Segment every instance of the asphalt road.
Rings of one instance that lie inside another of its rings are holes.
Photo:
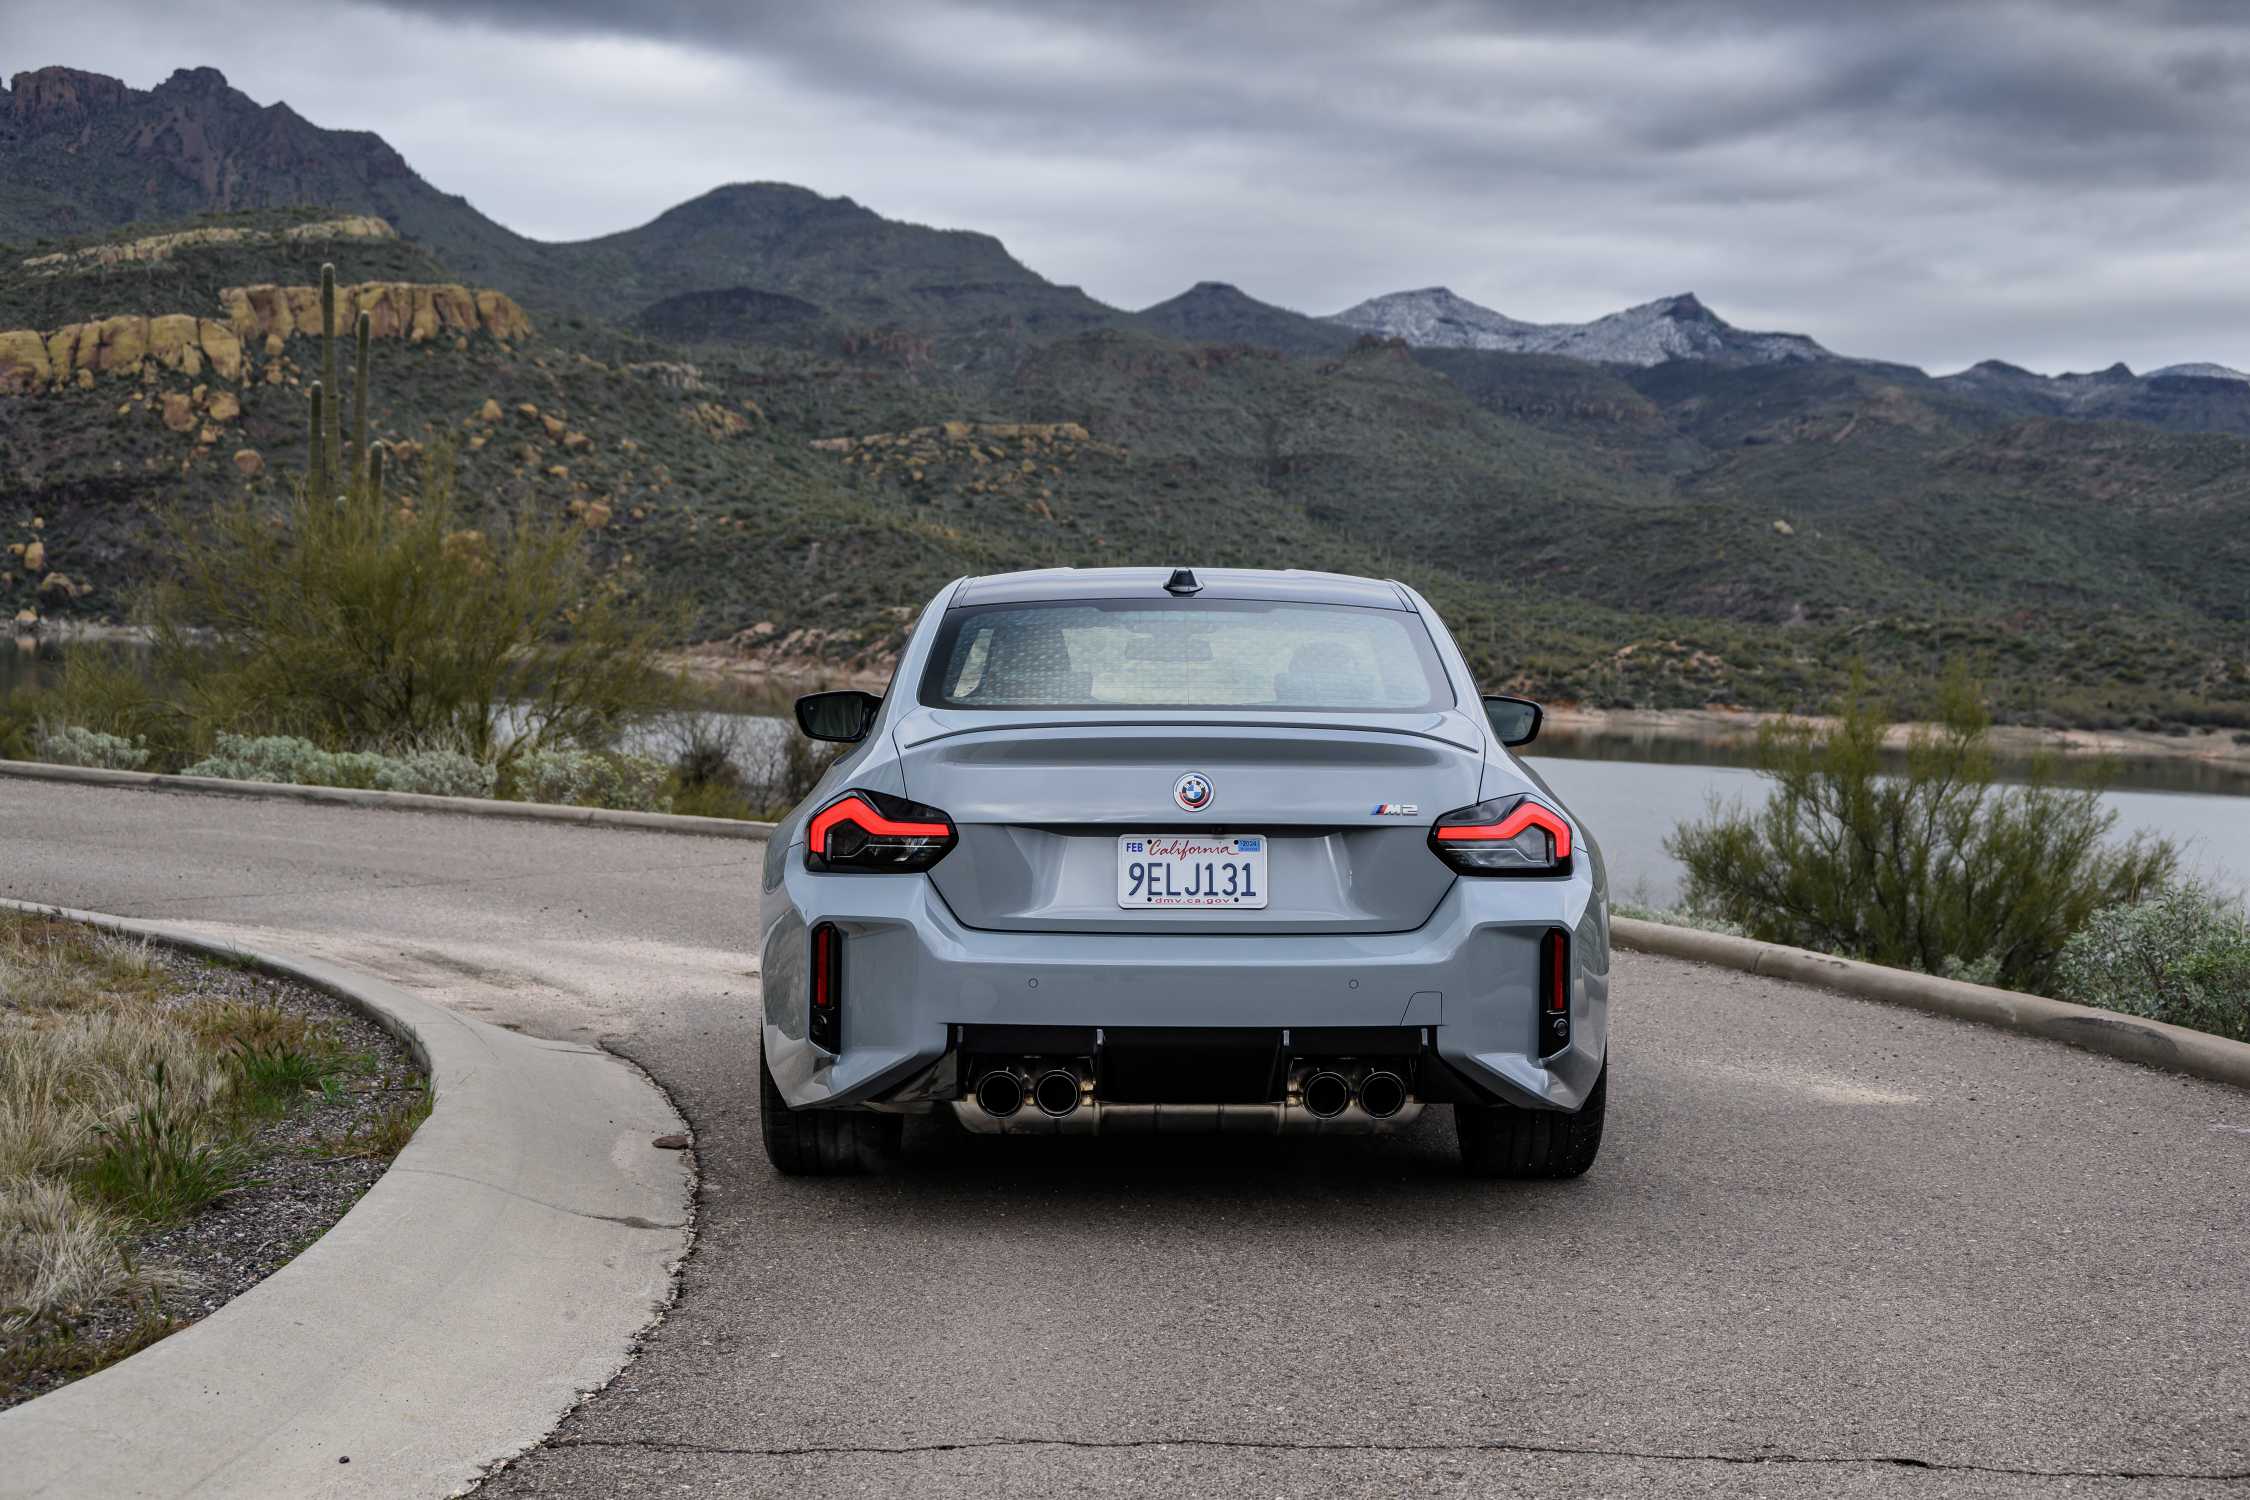
[[[699,1239],[673,1311],[621,1377],[485,1488],[493,1495],[1052,1493],[1179,1495],[2241,1495],[2250,1491],[2250,1096],[1994,1031],[1654,957],[1620,955],[1609,1137],[1595,1171],[1573,1185],[1464,1182],[1443,1109],[1397,1140],[1252,1144],[983,1141],[917,1128],[900,1174],[859,1181],[783,1181],[766,1167],[757,1140],[751,931],[760,845],[690,837],[0,781],[0,895],[181,922],[363,967],[444,1002],[537,1034],[602,1041],[648,1068],[694,1124],[702,1177]]]

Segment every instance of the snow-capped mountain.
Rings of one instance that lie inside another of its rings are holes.
[[[1582,324],[1537,324],[1515,319],[1461,298],[1447,288],[1435,287],[1374,297],[1327,320],[1363,332],[1401,338],[1411,345],[1562,355],[1587,361],[1646,366],[1680,358],[1746,364],[1813,361],[1835,357],[1814,341],[1801,335],[1741,330],[1717,317],[1692,293],[1661,298]]]
[[[2218,380],[2250,383],[2250,374],[2226,366],[2208,362],[2194,362],[2165,366],[2148,372],[2143,378],[2150,380],[2171,379],[2195,379]]]

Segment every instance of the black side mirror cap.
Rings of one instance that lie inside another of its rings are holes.
[[[837,690],[806,695],[795,699],[794,712],[799,726],[806,735],[816,740],[846,743],[855,743],[865,738],[874,723],[883,700],[861,690]]]
[[[1528,744],[1537,737],[1543,717],[1543,708],[1530,700],[1504,695],[1487,695],[1481,699],[1490,726],[1503,745],[1512,748]]]

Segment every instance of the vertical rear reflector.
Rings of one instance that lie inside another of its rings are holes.
[[[1542,937],[1540,946],[1539,991],[1540,1001],[1538,1055],[1544,1058],[1562,1050],[1570,1043],[1570,962],[1568,933],[1560,928],[1548,930]]]
[[[819,923],[810,930],[808,1036],[813,1043],[832,1053],[840,1052],[841,1030],[843,933],[831,923]]]

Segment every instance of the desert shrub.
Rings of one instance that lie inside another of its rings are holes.
[[[2054,993],[2061,998],[2250,1041],[2250,917],[2241,906],[2194,882],[2181,882],[2139,902],[2112,906],[2098,912],[2067,941],[2056,964]]]
[[[33,751],[39,760],[60,765],[122,770],[138,770],[147,763],[150,751],[136,740],[75,725],[43,725],[35,733]]]
[[[671,801],[666,789],[671,769],[653,758],[617,752],[574,749],[549,749],[528,751],[515,757],[509,766],[509,796],[515,800],[636,811],[669,812]]]
[[[844,748],[810,740],[792,726],[784,733],[770,736],[745,752],[742,791],[756,818],[776,819],[809,795]]]
[[[220,734],[212,754],[186,767],[183,774],[252,781],[478,797],[493,796],[497,777],[495,768],[460,752],[423,750],[396,757],[370,752],[331,752],[299,737]]]
[[[1735,923],[1749,936],[1932,973],[1960,973],[2021,990],[2047,989],[2064,942],[2100,908],[2137,899],[2171,877],[2177,852],[2163,840],[2109,841],[2117,815],[2101,806],[2094,784],[2060,785],[2050,765],[2035,766],[2028,785],[2002,786],[1986,746],[1989,723],[1977,685],[1956,670],[1941,685],[1936,727],[1914,733],[1902,772],[1888,771],[1881,752],[1890,720],[1856,679],[1832,730],[1794,720],[1766,726],[1760,737],[1761,768],[1773,791],[1759,810],[1715,809],[1704,823],[1683,823],[1666,841],[1686,869],[1685,904]]]
[[[685,712],[670,716],[659,725],[655,740],[671,763],[674,774],[683,789],[700,789],[714,786],[740,790],[743,780],[742,766],[749,735],[746,720],[739,716],[706,712]]]
[[[31,708],[42,725],[75,726],[146,746],[159,761],[169,760],[179,726],[176,716],[168,712],[149,675],[149,653],[115,643],[76,643],[65,653],[52,686],[29,695]]]
[[[567,514],[527,503],[511,512],[465,507],[455,486],[453,452],[442,444],[418,459],[413,493],[386,494],[377,452],[363,442],[347,454],[340,441],[341,392],[329,384],[326,436],[311,444],[309,472],[279,506],[237,495],[201,513],[175,512],[166,528],[172,572],[140,604],[155,640],[155,679],[166,684],[186,743],[205,744],[218,732],[293,735],[329,748],[359,745],[448,745],[486,761],[556,743],[610,743],[619,730],[663,706],[671,690],[652,658],[671,622],[634,607],[596,562],[589,530]],[[363,383],[355,392],[354,409],[364,421],[369,399]],[[314,396],[315,431],[323,402]]]
[[[490,799],[495,794],[497,779],[496,767],[457,751],[424,749],[393,757],[380,757],[385,762],[377,771],[374,786],[380,790]]]

